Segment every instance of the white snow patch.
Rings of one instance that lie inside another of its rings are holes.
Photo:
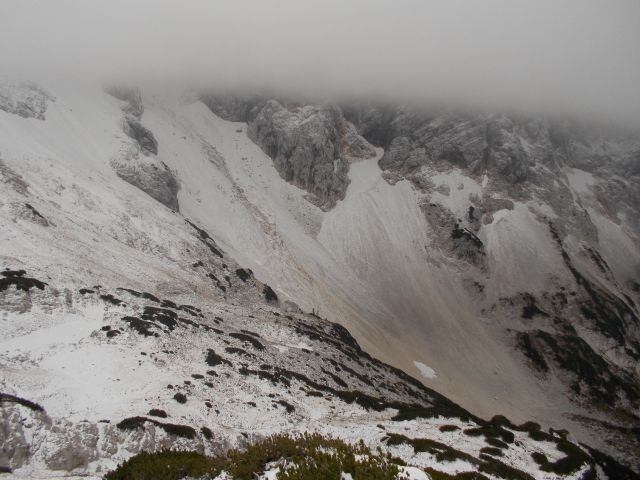
[[[301,341],[295,344],[294,343],[276,344],[272,344],[273,347],[279,350],[280,353],[284,353],[288,351],[292,348],[301,350],[314,351],[313,347]]]
[[[502,209],[494,214],[494,221],[483,228],[487,256],[492,273],[487,288],[495,298],[502,296],[509,296],[521,291],[538,292],[548,288],[550,272],[555,273],[560,278],[564,274],[562,258],[557,250],[548,248],[550,237],[548,226],[540,221],[525,203],[515,202],[513,210]]]
[[[428,379],[433,379],[437,377],[437,375],[435,371],[430,367],[423,363],[422,362],[414,361],[413,363],[423,376]]]
[[[489,178],[487,174],[484,174],[482,180],[482,187],[484,190],[487,186],[489,182]]]
[[[260,480],[277,480],[278,476],[280,472],[280,468],[281,467],[277,466],[275,467],[265,471],[263,475],[259,476]]]
[[[466,176],[458,169],[454,169],[450,172],[446,173],[440,173],[432,176],[431,179],[436,187],[444,185],[449,186],[449,196],[436,191],[431,196],[431,201],[439,204],[447,208],[456,215],[457,218],[464,218],[471,203],[470,198],[472,195],[482,197],[482,187],[474,180]]]
[[[286,344],[286,348],[287,347],[298,349],[313,351],[313,347],[310,346],[304,342],[299,342],[296,344]]]
[[[595,208],[587,208],[588,213],[591,220],[597,229],[601,254],[618,279],[622,279],[627,280],[636,278],[640,263],[638,259],[640,255],[640,250],[632,238],[627,232],[624,223],[618,225]]]
[[[575,191],[579,193],[586,193],[590,192],[590,187],[596,184],[596,180],[592,174],[588,172],[579,169],[573,168],[567,172],[567,178],[569,182],[570,187]]]
[[[400,474],[399,478],[405,478],[408,480],[430,480],[430,476],[420,469],[416,467],[406,466],[400,466]]]

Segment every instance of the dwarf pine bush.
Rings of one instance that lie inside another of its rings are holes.
[[[351,474],[353,480],[394,480],[398,478],[399,468],[389,455],[385,455],[379,451],[374,453],[362,443],[351,445],[340,440],[324,437],[318,434],[304,434],[296,436],[280,435],[271,436],[242,450],[232,450],[215,457],[209,457],[195,452],[165,451],[138,454],[125,462],[104,477],[105,480],[176,480],[187,477],[196,478],[214,478],[224,470],[235,480],[252,480],[276,461],[281,469],[278,480],[308,480],[332,478],[339,479],[342,472]]]

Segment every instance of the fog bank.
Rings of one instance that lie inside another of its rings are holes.
[[[577,114],[640,123],[640,2],[633,0],[445,0],[405,0],[383,1],[348,0],[270,0],[186,0],[104,0],[4,0],[0,5],[0,62],[2,74],[40,78],[44,76],[175,83],[200,87],[272,88],[293,94],[382,99],[416,102],[447,102],[471,108],[513,108],[526,111]]]

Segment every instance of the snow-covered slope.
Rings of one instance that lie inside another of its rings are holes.
[[[256,125],[222,120],[193,94],[145,90],[142,98],[122,89],[106,93],[98,87],[4,87],[0,101],[0,213],[2,225],[0,260],[7,271],[0,294],[3,338],[0,342],[2,391],[42,404],[47,414],[31,413],[34,430],[24,427],[25,407],[3,402],[3,417],[14,426],[8,456],[26,469],[102,469],[144,448],[180,445],[206,449],[239,444],[252,435],[308,428],[377,444],[386,433],[375,425],[416,430],[413,439],[435,432],[432,419],[412,420],[406,425],[391,421],[391,407],[375,416],[338,391],[360,391],[376,399],[428,406],[445,400],[398,372],[370,358],[368,354],[403,369],[479,416],[505,414],[517,422],[533,419],[547,427],[567,427],[580,439],[606,449],[596,427],[566,415],[590,415],[590,422],[612,420],[568,400],[560,368],[554,376],[541,376],[516,347],[517,332],[529,332],[532,320],[519,316],[532,294],[544,310],[550,280],[570,289],[576,279],[566,264],[563,248],[571,249],[572,237],[559,246],[544,217],[558,216],[546,202],[515,197],[500,204],[490,177],[475,177],[459,167],[426,171],[431,187],[379,165],[387,150],[378,149],[376,158],[351,154],[368,149],[342,149],[349,184],[330,210],[309,201],[309,192],[287,182],[277,164],[254,142]],[[621,261],[619,253],[638,259],[637,241],[599,209],[589,178],[569,169],[568,187],[587,207],[601,237],[602,254],[617,276],[637,274],[637,263]],[[152,408],[164,409],[170,417],[156,421],[195,427],[195,439],[173,438],[156,423],[128,431],[114,425],[126,418],[144,415]],[[528,455],[533,445],[525,444],[512,463],[545,479]],[[488,220],[474,233],[468,207],[481,203]],[[349,328],[366,354],[342,330],[317,317],[301,313],[296,305]],[[477,457],[475,438],[443,436]],[[463,232],[452,243],[448,217],[465,218]],[[629,373],[628,357],[611,349],[610,360]],[[581,334],[600,350],[603,340],[586,328]],[[23,278],[33,278],[48,284],[19,290]],[[90,445],[82,454],[73,453],[74,437]],[[223,358],[217,366],[206,365],[209,350]],[[217,441],[209,445],[200,427],[212,429]],[[535,330],[552,330],[547,314]],[[172,398],[180,391],[188,396],[185,405]],[[474,238],[481,238],[482,254],[474,250]],[[413,463],[436,464],[431,455]],[[343,137],[364,142],[351,130]],[[283,380],[271,380],[276,367]],[[469,465],[451,466],[450,470],[463,471]],[[618,428],[624,445],[633,445]],[[638,332],[629,326],[629,339]]]
[[[268,237],[278,237],[276,266],[264,265],[263,275],[297,300],[348,326],[368,351],[419,376],[418,362],[437,372],[424,382],[455,398],[466,407],[487,416],[503,411],[523,421],[533,415],[536,419],[579,430],[581,426],[567,418],[577,413],[602,420],[621,406],[637,425],[638,377],[638,346],[637,277],[640,267],[637,224],[638,186],[634,160],[639,149],[637,137],[564,128],[541,120],[521,121],[499,116],[428,116],[424,118],[402,109],[391,112],[364,111],[346,114],[358,127],[363,136],[386,148],[379,159],[350,158],[346,193],[333,209],[306,215],[304,237],[280,204],[257,194],[251,202],[268,215],[278,216]],[[230,119],[247,121],[247,134],[270,156],[286,155],[256,133],[265,130],[314,143],[317,130],[300,139],[300,130],[279,118],[287,108],[297,119],[308,109],[295,103],[273,108],[273,101],[254,97],[234,99],[207,96],[204,101],[214,111]],[[232,168],[253,183],[257,177],[268,179],[257,191],[290,192],[288,172],[250,144]],[[556,351],[565,349],[581,352],[573,364]],[[297,211],[301,195],[285,194]],[[601,365],[589,379],[587,364],[595,362]],[[223,156],[232,160],[235,152],[226,150]],[[617,268],[603,275],[606,264]],[[620,179],[621,171],[631,172],[627,179]],[[265,112],[276,111],[271,122]]]

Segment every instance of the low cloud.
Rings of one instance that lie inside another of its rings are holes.
[[[640,3],[636,0],[386,0],[232,0],[103,0],[4,0],[0,5],[0,70],[6,75],[69,78],[90,78],[178,84],[202,88],[274,89],[286,94],[346,98],[354,97],[409,102],[441,102],[469,108],[493,108],[565,114],[577,114],[640,123]]]

